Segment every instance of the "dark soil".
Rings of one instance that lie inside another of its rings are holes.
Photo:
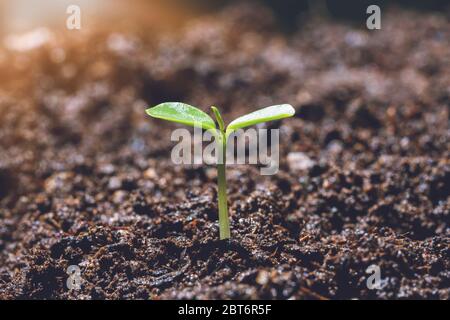
[[[17,53],[3,47],[0,54],[0,299],[74,298],[83,299],[187,299],[244,298],[249,299],[450,298],[450,29],[449,16],[442,13],[417,13],[394,9],[383,15],[382,31],[370,31],[338,22],[311,21],[290,36],[279,33],[269,12],[252,7],[232,7],[219,14],[198,19],[176,33],[153,35],[149,32],[82,31],[77,37],[54,33],[53,39],[39,48]],[[227,121],[261,106],[287,102],[296,107],[296,117],[267,125],[281,128],[280,172],[273,176],[261,176],[256,166],[229,166],[228,171],[232,241],[218,241],[216,174],[214,167],[175,166],[170,160],[172,124],[147,117],[144,112],[147,106],[176,99],[206,108],[213,104],[221,107]],[[387,283],[381,290],[368,290],[366,267],[376,263]],[[83,283],[79,292],[66,289],[67,267],[75,264],[81,267]]]

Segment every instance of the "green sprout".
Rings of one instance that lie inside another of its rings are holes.
[[[293,116],[295,112],[294,108],[288,104],[276,105],[264,108],[258,110],[238,118],[231,122],[226,128],[222,117],[218,109],[212,105],[211,109],[216,119],[219,128],[217,129],[214,121],[209,115],[197,108],[187,104],[176,102],[167,102],[148,109],[145,112],[152,117],[162,119],[208,130],[214,135],[219,152],[217,165],[218,187],[219,224],[220,238],[221,240],[230,238],[230,230],[228,212],[226,182],[226,148],[229,135],[235,131],[249,126],[265,122],[282,119]]]

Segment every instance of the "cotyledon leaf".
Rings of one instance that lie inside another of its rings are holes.
[[[294,108],[288,104],[283,104],[281,105],[277,105],[266,107],[248,114],[240,117],[232,121],[228,126],[226,130],[228,134],[238,129],[265,122],[270,121],[277,120],[293,116],[295,112]]]
[[[201,110],[197,108],[190,105],[178,102],[165,102],[153,107],[146,110],[147,114],[153,117],[170,121],[184,124],[196,127],[200,127],[207,130],[216,128],[214,120],[207,114]]]

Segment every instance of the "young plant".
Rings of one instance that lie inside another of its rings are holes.
[[[214,121],[209,115],[197,108],[187,104],[176,102],[167,102],[148,109],[145,112],[152,117],[197,127],[211,131],[215,138],[219,152],[217,164],[218,186],[219,227],[220,235],[221,240],[230,238],[230,231],[227,202],[226,179],[226,147],[228,138],[231,133],[236,130],[260,123],[281,119],[293,116],[295,112],[294,108],[290,105],[286,104],[272,106],[261,109],[240,117],[231,122],[226,128],[222,117],[218,109],[213,106],[211,108],[218,125],[218,130]]]

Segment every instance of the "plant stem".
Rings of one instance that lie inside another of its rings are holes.
[[[219,128],[216,132],[216,143],[219,144],[217,168],[218,182],[218,196],[219,218],[219,226],[220,240],[229,239],[230,237],[230,230],[229,221],[227,200],[226,179],[226,160],[227,138],[225,131],[225,127],[223,119],[219,111],[215,106],[210,106],[216,118]]]
[[[218,185],[218,195],[219,217],[219,224],[220,238],[221,240],[230,238],[230,230],[228,212],[227,198],[226,181],[226,138],[224,132],[220,131],[220,137],[219,141],[222,154],[223,155],[219,155],[219,161],[217,165]]]

